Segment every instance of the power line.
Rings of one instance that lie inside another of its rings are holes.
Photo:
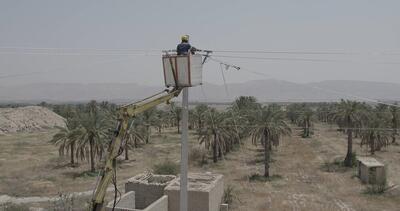
[[[327,89],[319,87],[307,85],[305,84],[297,84],[299,85],[314,89],[321,90],[319,91],[324,91],[329,93],[333,93],[337,94],[344,95],[350,98],[361,99],[359,100],[367,101],[375,103],[380,104],[391,106],[399,107],[400,109],[400,105],[390,103],[382,102],[378,100],[373,99],[365,97],[359,96],[354,95],[341,92],[334,90]],[[221,63],[225,63],[220,60],[215,60],[214,58],[214,61]],[[248,58],[255,58],[253,57],[245,57]],[[214,54],[213,56],[215,56]]]
[[[61,68],[56,68],[51,70],[41,71],[37,71],[24,73],[20,73],[4,75],[0,75],[0,79],[5,79],[10,78],[21,77],[31,75],[45,74],[58,72],[69,68],[71,67],[59,67]],[[84,67],[91,67],[96,65],[109,63],[121,61],[129,59],[132,59],[129,57],[127,58],[123,58],[108,60],[104,60],[84,65]]]
[[[213,52],[230,53],[237,53],[256,54],[292,54],[311,55],[351,55],[355,53],[342,52],[336,51],[328,51],[324,52],[320,51],[277,51],[259,50],[213,50]]]
[[[236,53],[247,54],[289,54],[312,55],[358,55],[362,54],[375,55],[400,55],[400,52],[386,51],[381,51],[357,52],[350,52],[343,50],[333,50],[335,49],[321,51],[307,50],[267,50],[263,49],[257,50],[240,50],[230,49],[226,50],[224,49],[218,50],[211,50],[214,52],[227,53],[238,54]],[[45,47],[32,47],[10,46],[0,46],[0,51],[1,49],[8,50],[18,50],[41,51],[95,51],[108,52],[112,51],[117,52],[162,52],[164,49],[144,49],[122,48],[67,48]]]
[[[65,48],[39,47],[12,47],[2,46],[0,49],[11,50],[20,50],[39,51],[120,51],[125,52],[129,51],[134,52],[162,52],[162,49],[132,49],[124,48],[120,49],[116,48],[108,48],[110,49],[104,48]]]
[[[160,54],[142,53],[143,54],[133,53],[95,53],[85,52],[81,53],[67,52],[32,52],[4,51],[0,51],[0,54],[13,55],[39,55],[58,56],[160,56]]]
[[[344,59],[326,59],[306,58],[294,58],[274,57],[268,57],[248,56],[244,56],[228,55],[224,55],[214,54],[213,57],[226,58],[242,59],[259,60],[279,61],[289,61],[308,62],[329,62],[352,63],[358,63],[356,62],[364,63],[361,61],[350,60]],[[381,62],[379,61],[375,62],[369,62],[367,63],[387,64],[400,64],[400,62],[384,61]]]

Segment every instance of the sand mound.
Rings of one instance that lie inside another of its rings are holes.
[[[0,108],[0,134],[10,133],[17,132],[28,132],[39,131],[56,127],[57,126],[61,127],[65,127],[65,119],[52,111],[46,108],[37,106],[26,106],[28,107],[10,108]]]

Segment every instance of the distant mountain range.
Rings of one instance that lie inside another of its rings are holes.
[[[342,98],[364,100],[369,99],[387,101],[400,101],[400,84],[394,83],[373,82],[359,81],[334,80],[303,84],[270,79],[266,80],[249,81],[244,83],[233,83],[226,86],[206,83],[202,87],[195,87],[190,89],[190,100],[193,102],[197,101],[218,102],[228,102],[239,96],[246,95],[255,96],[260,102],[313,102],[336,101]],[[69,83],[57,84],[59,83],[38,83],[36,84],[10,86],[0,86],[0,103],[12,102],[27,103],[35,103],[43,101],[56,103],[59,102],[79,102],[92,100],[92,99],[100,101],[105,100],[120,103],[144,98],[149,96],[164,89],[164,87],[147,86],[128,83],[120,84],[114,83],[79,84]]]

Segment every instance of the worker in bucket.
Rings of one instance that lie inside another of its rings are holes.
[[[180,55],[186,55],[190,52],[192,54],[194,54],[196,50],[197,51],[199,50],[189,44],[189,35],[183,35],[181,38],[181,43],[177,45],[177,54]]]

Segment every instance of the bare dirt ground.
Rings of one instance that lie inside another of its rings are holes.
[[[248,177],[255,172],[263,173],[262,154],[259,147],[247,143],[239,149],[227,155],[224,160],[215,164],[210,163],[201,167],[192,163],[189,169],[194,172],[210,171],[225,174],[225,186],[230,185],[234,187],[234,192],[237,198],[230,210],[294,210],[341,210],[345,211],[356,210],[400,210],[400,196],[398,188],[381,195],[371,195],[363,193],[366,187],[355,177],[356,169],[344,169],[334,172],[327,172],[322,167],[325,162],[331,162],[336,158],[343,158],[346,151],[346,145],[345,136],[326,125],[317,125],[314,137],[309,139],[303,139],[295,135],[283,139],[280,146],[273,153],[271,167],[271,172],[278,178],[268,182],[249,182]],[[0,195],[7,195],[17,197],[30,197],[34,196],[53,197],[60,193],[86,192],[93,189],[95,177],[83,173],[88,169],[87,161],[80,161],[79,167],[71,167],[67,165],[69,159],[59,159],[57,147],[48,143],[55,130],[47,132],[24,133],[0,136]],[[176,133],[175,129],[168,129],[161,135],[154,134],[151,143],[131,152],[129,157],[133,160],[120,162],[118,172],[118,181],[121,186],[129,178],[137,174],[150,169],[155,164],[167,159],[179,162],[180,150],[180,135]],[[388,179],[390,184],[400,184],[400,146],[391,146],[376,154],[376,158],[389,166]],[[365,155],[365,151],[359,148],[357,138],[354,147],[358,155]],[[198,147],[196,136],[191,134],[190,143],[191,147]],[[27,205],[49,207],[45,202],[37,203],[31,202]]]

